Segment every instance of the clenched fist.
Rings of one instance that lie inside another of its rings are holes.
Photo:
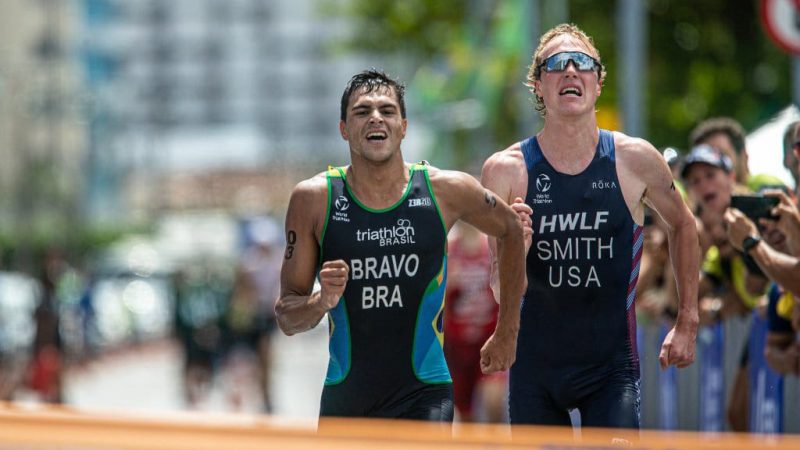
[[[532,236],[533,232],[532,227],[532,221],[531,216],[533,211],[529,205],[525,204],[523,199],[519,197],[516,197],[513,203],[510,204],[511,208],[517,213],[519,222],[520,222],[523,228],[523,233],[525,245],[525,253],[527,253],[532,243]]]
[[[320,305],[329,310],[336,307],[344,292],[347,283],[349,272],[349,265],[343,260],[328,261],[323,263],[319,275],[321,288],[320,295]]]

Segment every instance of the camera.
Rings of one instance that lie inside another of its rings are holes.
[[[776,221],[778,217],[772,215],[771,210],[778,205],[779,201],[778,197],[768,197],[760,195],[732,195],[730,206],[739,210],[749,218],[757,223],[758,219],[764,218]]]

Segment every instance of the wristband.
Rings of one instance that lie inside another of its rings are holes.
[[[742,243],[742,248],[744,253],[747,254],[757,245],[762,242],[761,237],[757,236],[747,236]]]

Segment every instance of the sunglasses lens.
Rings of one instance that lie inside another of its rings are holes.
[[[596,63],[594,59],[588,55],[580,52],[562,52],[551,56],[542,63],[542,67],[546,72],[555,72],[565,71],[570,61],[572,61],[576,69],[580,71],[591,71],[595,69]]]
[[[594,70],[595,66],[594,60],[586,55],[579,53],[579,56],[573,59],[579,71],[590,71]]]

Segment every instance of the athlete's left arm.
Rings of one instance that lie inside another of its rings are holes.
[[[640,139],[632,139],[630,143],[632,147],[626,154],[630,156],[632,173],[640,179],[644,186],[642,201],[659,214],[667,225],[670,257],[677,285],[679,302],[676,323],[665,339],[659,357],[662,368],[672,365],[682,368],[690,365],[695,360],[695,347],[698,323],[699,241],[694,217],[676,188],[670,169],[661,154],[649,143]]]
[[[525,264],[523,226],[517,213],[493,192],[486,189],[473,177],[465,173],[453,171],[441,171],[433,169],[431,173],[431,182],[448,230],[458,220],[463,220],[490,236],[496,238],[499,264],[500,305],[495,333],[487,340],[481,351],[481,368],[484,373],[506,370],[512,365],[515,359],[520,316],[520,304],[524,288]]]
[[[518,215],[522,223],[526,254],[532,242],[531,207],[524,203],[527,189],[527,170],[523,154],[521,150],[521,144],[517,142],[505,150],[494,153],[485,162],[482,169],[480,181],[482,185],[497,195],[512,207]],[[496,240],[491,237],[488,239],[491,258],[490,286],[495,300],[499,303],[499,262],[497,258],[497,247]]]

